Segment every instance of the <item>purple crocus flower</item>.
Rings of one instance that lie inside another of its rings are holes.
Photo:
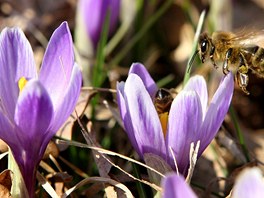
[[[162,185],[163,191],[162,197],[167,198],[183,198],[181,197],[188,198],[195,198],[197,197],[190,187],[185,181],[184,177],[180,176],[182,175],[178,175],[175,173],[171,173],[167,175],[166,176],[162,181]]]
[[[163,131],[159,117],[153,103],[153,99],[157,91],[157,86],[143,65],[135,62],[131,67],[126,82],[117,83],[117,96],[121,117],[123,121],[126,132],[133,146],[143,160],[145,153],[152,153],[161,156],[171,167],[175,168],[172,154],[170,148],[173,150],[180,173],[186,175],[189,165],[189,154],[191,141],[195,143],[200,140],[200,147],[198,157],[199,157],[215,136],[221,125],[228,110],[232,97],[234,87],[233,76],[231,73],[225,76],[215,93],[208,107],[208,96],[206,83],[203,77],[198,75],[191,78],[183,89],[174,99],[169,112],[168,119],[167,130]]]
[[[101,35],[102,30],[108,11],[110,15],[109,30],[110,35],[115,29],[119,19],[120,7],[120,0],[80,0],[79,4],[81,13],[83,17],[86,24],[86,30],[93,44],[93,47],[96,48]]]
[[[47,145],[52,137],[73,111],[80,92],[82,78],[79,67],[75,64],[74,59],[73,45],[69,27],[65,21],[55,30],[49,42],[42,64],[39,74],[37,72],[32,49],[28,41],[22,31],[17,28],[6,28],[1,32],[0,39],[0,138],[4,140],[9,146],[20,169],[26,185],[30,197],[34,197],[34,187],[37,167],[43,155]]]
[[[236,181],[235,185],[232,192],[232,198],[262,198],[264,194],[264,182],[261,170],[259,168],[255,167],[253,168],[248,168],[243,171],[238,177]]]

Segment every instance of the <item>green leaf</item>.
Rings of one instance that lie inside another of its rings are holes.
[[[109,10],[108,10],[104,23],[102,33],[101,31],[101,35],[97,48],[96,59],[96,63],[93,69],[92,84],[93,87],[101,87],[102,84],[105,80],[107,76],[106,71],[104,71],[105,55],[104,51],[104,47],[106,46],[109,29],[110,19],[110,14]],[[92,121],[95,117],[95,109],[98,102],[98,96],[95,96],[92,100]]]
[[[24,198],[29,198],[29,197],[26,186],[25,185],[24,180],[21,173],[19,168],[15,160],[11,150],[10,151],[10,147],[9,149],[8,156],[8,169],[12,171],[14,176],[13,177],[11,192],[12,197],[14,198],[18,197],[17,198],[23,197]]]
[[[173,2],[172,0],[166,0],[168,1],[164,1],[164,2],[157,12],[154,13],[145,24],[133,37],[125,47],[117,54],[109,64],[111,67],[117,65],[129,52],[134,46],[147,32],[157,21],[162,15],[166,12]]]

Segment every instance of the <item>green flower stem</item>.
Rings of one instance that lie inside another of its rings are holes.
[[[229,112],[234,125],[234,127],[235,127],[239,142],[242,148],[244,154],[246,158],[247,162],[250,162],[250,160],[247,147],[246,146],[243,134],[239,125],[238,122],[237,116],[235,111],[232,105],[231,105],[229,109]]]

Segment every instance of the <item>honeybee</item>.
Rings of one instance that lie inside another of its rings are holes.
[[[172,95],[169,91],[169,90],[162,88],[160,88],[156,93],[154,100],[154,105],[158,114],[168,113],[170,109],[173,99]]]
[[[259,33],[252,33],[241,35],[237,35],[233,33],[220,31],[218,32],[214,32],[211,37],[206,33],[202,33],[199,37],[198,49],[199,53],[202,63],[210,59],[214,67],[217,68],[219,63],[222,63],[222,68],[224,75],[231,71],[235,73],[235,79],[238,84],[245,94],[250,94],[247,90],[247,86],[249,81],[248,71],[251,70],[260,77],[264,78],[264,49],[260,46],[260,42],[263,42],[263,36]]]

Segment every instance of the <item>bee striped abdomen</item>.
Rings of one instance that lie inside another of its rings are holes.
[[[252,47],[246,48],[245,47],[244,52],[248,54],[247,59],[249,66],[250,69],[255,73],[260,76],[264,77],[264,49],[258,46],[254,46]]]

